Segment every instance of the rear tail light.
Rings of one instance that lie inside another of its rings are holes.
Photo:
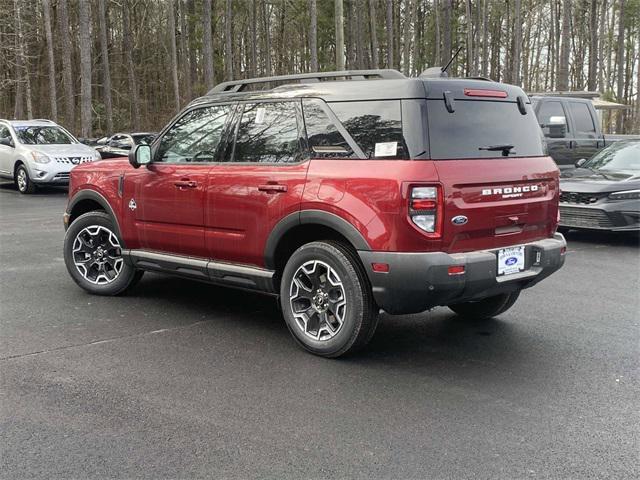
[[[441,234],[442,202],[441,187],[437,186],[415,186],[410,189],[409,208],[408,214],[413,224],[430,236],[438,238]]]

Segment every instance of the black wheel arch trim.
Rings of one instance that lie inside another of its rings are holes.
[[[95,190],[81,190],[69,201],[65,213],[67,215],[71,215],[75,206],[82,201],[87,200],[92,200],[99,204],[112,219],[114,223],[117,235],[124,247],[121,231],[119,225],[118,218],[113,209],[106,198]],[[66,230],[70,224],[65,224]]]
[[[268,237],[265,248],[265,264],[268,269],[276,269],[275,260],[276,250],[281,239],[292,229],[301,225],[320,225],[331,228],[345,237],[353,246],[357,250],[367,251],[371,250],[369,244],[358,230],[352,224],[335,214],[321,210],[302,210],[302,211],[291,213],[278,222]]]

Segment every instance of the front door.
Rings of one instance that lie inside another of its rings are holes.
[[[197,257],[207,257],[204,238],[205,198],[209,172],[216,157],[221,135],[228,117],[230,106],[216,105],[190,110],[165,131],[154,145],[153,162],[147,167],[142,167],[126,176],[123,209],[129,214],[134,216],[138,238],[136,243],[143,249]]]
[[[309,162],[305,157],[301,143],[305,138],[300,101],[283,101],[279,102],[253,103],[239,104],[237,119],[224,152],[222,162],[212,167],[210,174],[206,215],[206,244],[212,258],[225,262],[240,263],[263,266],[265,245],[269,234],[278,221],[289,214],[299,210]]]

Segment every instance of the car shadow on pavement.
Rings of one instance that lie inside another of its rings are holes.
[[[618,232],[602,231],[580,230],[571,230],[563,232],[563,233],[568,243],[574,242],[588,243],[601,245],[620,246],[631,246],[640,247],[640,232]]]
[[[34,193],[25,196],[25,197],[43,195],[68,195],[68,188],[65,186],[55,187],[57,186],[45,186],[43,187],[38,187]],[[0,182],[0,191],[5,191],[14,193],[17,195],[21,195],[17,188],[13,182],[8,181],[6,182]]]

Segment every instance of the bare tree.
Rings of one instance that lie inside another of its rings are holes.
[[[624,63],[625,51],[624,32],[625,10],[625,0],[619,0],[619,13],[618,28],[617,45],[618,47],[616,56],[617,68],[617,79],[616,98],[618,102],[624,103],[624,84],[625,86],[624,69],[625,65]],[[619,111],[617,116],[616,127],[616,132],[621,133],[623,128],[624,120],[624,111]]]
[[[511,76],[511,81],[516,85],[520,85],[521,81],[520,75],[521,57],[522,30],[521,15],[521,0],[515,0],[514,10],[514,31],[512,41],[512,60],[511,65],[512,69]]]
[[[343,4],[343,0],[335,0],[335,27],[336,49],[336,70],[340,71],[345,69],[344,56],[344,23]]]
[[[226,0],[225,29],[225,60],[226,80],[233,80],[233,47],[232,43],[233,39],[233,31],[232,27],[233,17],[232,0]]]
[[[376,5],[376,0],[369,0],[369,6],[370,28],[371,43],[372,59],[372,68],[379,68],[378,40],[377,37],[377,21],[375,3]]]
[[[443,0],[444,11],[443,20],[443,46],[441,54],[441,65],[444,66],[450,60],[451,56],[451,47],[452,43],[451,32],[452,0]]]
[[[317,35],[317,0],[309,0],[310,20],[309,44],[310,52],[310,70],[313,72],[317,72],[319,68],[318,63]]]
[[[108,49],[107,18],[106,4],[105,0],[98,0],[98,17],[101,53],[102,65],[102,79],[103,97],[105,106],[106,124],[107,133],[113,132],[113,111],[111,89],[111,79],[109,59]]]
[[[473,27],[472,16],[472,9],[471,0],[465,0],[466,26],[467,67],[469,76],[475,76],[476,73],[473,67],[474,63]],[[520,0],[516,0],[517,2]]]
[[[435,44],[433,62],[433,66],[437,65],[441,62],[440,43],[441,45],[440,32],[440,17],[439,13],[440,11],[440,7],[439,0],[434,0],[434,4],[433,6],[435,14],[435,23],[434,27],[435,31]]]
[[[45,33],[47,45],[49,88],[50,112],[52,120],[57,122],[57,103],[56,80],[55,58],[51,22],[51,11],[50,0],[43,0],[43,13]]]
[[[135,69],[135,65],[133,59],[133,45],[131,41],[130,12],[131,3],[127,1],[123,3],[122,17],[123,15],[123,48],[128,77],[129,91],[129,96],[131,100],[129,104],[134,130],[140,130],[139,96]]]
[[[211,18],[212,16],[212,0],[204,0],[203,7],[203,49],[204,75],[205,85],[208,90],[212,89],[215,82],[214,78],[213,55],[212,30]]]
[[[393,8],[393,0],[386,0],[386,20],[387,42],[387,68],[394,68],[394,35]]]
[[[174,0],[170,0],[167,11],[168,13],[168,19],[169,41],[171,65],[171,75],[173,83],[175,105],[178,111],[180,108],[180,96],[179,91],[178,70],[177,59],[176,36],[174,4]]]
[[[257,44],[258,41],[257,36],[257,25],[258,21],[257,14],[257,3],[255,0],[251,2],[251,63],[250,61],[251,69],[251,74],[253,77],[257,76],[257,63],[258,65]]]
[[[588,91],[595,91],[597,87],[596,83],[597,79],[596,72],[597,72],[598,52],[598,4],[596,0],[591,0],[591,6],[589,18],[589,36],[590,40],[589,47],[588,85]]]
[[[65,106],[65,122],[70,127],[74,127],[76,123],[75,112],[75,104],[72,65],[72,49],[69,28],[69,21],[67,0],[58,0],[58,17],[60,46],[62,53],[62,66],[63,80],[65,96],[64,100]]]
[[[262,0],[263,20],[263,30],[264,46],[265,72],[266,76],[272,76],[271,48],[270,18],[270,11],[266,0]]]
[[[560,91],[564,91],[568,90],[569,74],[570,41],[570,19],[572,7],[571,4],[571,0],[563,0],[562,22],[561,41],[557,82],[557,89]]]
[[[81,127],[81,135],[86,138],[91,136],[92,128],[92,98],[91,83],[92,73],[91,50],[91,3],[87,1],[79,1],[79,26],[80,42],[79,46],[80,52],[80,79],[81,83],[80,87]]]
[[[14,105],[14,118],[20,119],[24,116],[23,79],[23,63],[21,31],[21,4],[19,0],[14,0],[14,4],[16,21],[15,48],[15,70],[16,74],[15,77],[16,89]]]

